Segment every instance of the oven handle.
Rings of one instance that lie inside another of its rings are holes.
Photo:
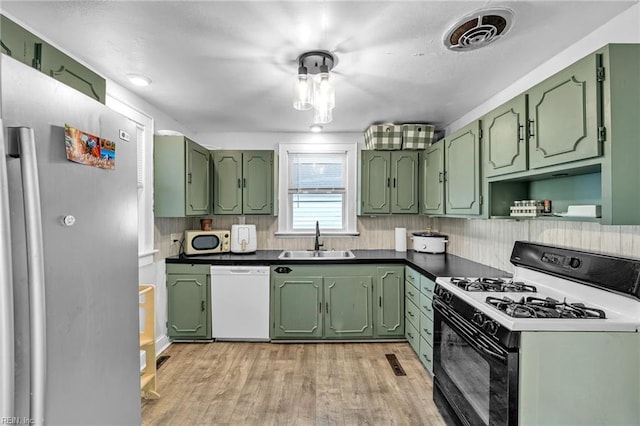
[[[439,300],[434,299],[433,304],[434,310],[439,313],[444,321],[458,333],[462,335],[467,343],[479,352],[483,353],[487,356],[494,359],[503,364],[507,363],[507,352],[487,341],[485,337],[478,332],[477,328],[463,318]],[[500,352],[495,351],[494,349],[500,350]]]

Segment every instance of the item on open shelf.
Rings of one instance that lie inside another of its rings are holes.
[[[554,215],[558,216],[575,217],[584,217],[597,218],[601,217],[601,205],[569,205],[566,213],[555,213]]]
[[[434,142],[435,129],[435,125],[423,124],[402,124],[402,149],[409,150],[422,150],[427,148]]]
[[[510,216],[521,217],[534,217],[543,215],[544,209],[544,205],[542,201],[534,200],[518,200],[514,202],[514,206],[510,206]]]
[[[403,136],[402,126],[390,123],[384,124],[375,124],[370,126],[364,133],[365,149],[370,150],[400,150],[402,147],[402,134]]]
[[[139,308],[143,311],[144,319],[140,332],[140,351],[144,351],[145,355],[144,367],[142,369],[140,379],[141,385],[141,396],[147,399],[156,399],[160,396],[156,390],[157,385],[156,378],[156,360],[155,337],[155,286],[146,284],[144,285],[139,285]]]

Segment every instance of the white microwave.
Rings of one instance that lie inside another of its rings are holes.
[[[212,230],[208,231],[194,230],[185,230],[184,245],[184,255],[197,255],[230,252],[230,230]]]

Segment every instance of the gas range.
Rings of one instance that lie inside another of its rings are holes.
[[[520,424],[637,424],[637,405],[640,395],[637,385],[640,351],[640,259],[629,259],[517,241],[512,251],[511,262],[515,267],[513,277],[437,277],[433,298],[433,343],[434,399],[438,407],[465,424],[514,426]]]
[[[458,299],[457,305],[464,303],[470,305],[471,317],[476,316],[475,323],[480,323],[480,315],[495,321],[500,325],[511,331],[623,331],[634,332],[640,329],[640,304],[637,299],[535,271],[520,267],[516,267],[514,278],[487,278],[439,277],[436,281],[435,294],[441,297],[446,302]],[[456,310],[465,311],[459,305]]]

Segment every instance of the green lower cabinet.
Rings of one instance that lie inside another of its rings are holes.
[[[311,276],[301,277],[280,275],[273,278],[272,294],[273,306],[273,338],[318,338],[323,336],[323,331],[322,276]]]
[[[404,267],[400,266],[386,266],[384,267],[378,267],[376,273],[376,282],[374,290],[374,304],[377,300],[377,314],[375,320],[375,337],[400,337],[404,336]]]
[[[275,340],[282,339],[334,339],[353,340],[377,338],[402,338],[404,334],[404,267],[394,265],[386,267],[379,267],[375,265],[332,265],[323,266],[305,265],[271,266],[271,338]]]
[[[422,363],[429,373],[433,376],[433,367],[432,363],[433,357],[433,317],[432,296],[435,285],[434,281],[420,274],[407,266],[406,274],[407,278],[406,285],[406,297],[405,318],[407,330],[406,337]],[[420,290],[413,286],[418,285]]]
[[[419,344],[419,354],[420,360],[427,370],[433,375],[433,349],[431,344],[421,337]]]
[[[339,277],[324,277],[325,320],[325,337],[357,338],[373,336],[372,311],[372,276],[343,276]]]
[[[419,344],[420,338],[419,334],[417,330],[413,324],[408,321],[405,325],[405,335],[408,342],[416,353],[417,355],[419,352]]]
[[[211,339],[210,288],[210,277],[208,273],[209,265],[184,265],[167,265],[167,291],[168,311],[167,336],[173,340],[201,340]]]

